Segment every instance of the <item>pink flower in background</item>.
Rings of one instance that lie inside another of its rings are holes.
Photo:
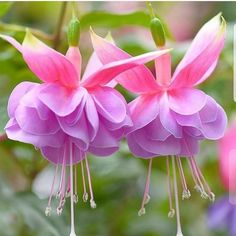
[[[61,214],[67,194],[71,196],[71,236],[75,235],[74,230],[74,212],[73,203],[78,201],[77,191],[73,191],[74,184],[73,182],[74,176],[73,165],[81,161],[82,174],[84,189],[84,200],[88,200],[84,178],[83,160],[84,160],[88,177],[91,207],[95,208],[96,205],[94,201],[88,162],[86,155],[87,151],[98,156],[107,156],[117,151],[119,147],[119,142],[123,135],[125,127],[132,125],[129,115],[126,102],[120,93],[108,86],[110,81],[119,74],[125,71],[145,63],[167,52],[167,50],[152,52],[128,59],[110,63],[104,66],[98,62],[96,58],[92,57],[87,67],[85,74],[80,82],[81,72],[81,55],[78,47],[69,47],[65,56],[50,48],[36,38],[28,31],[22,45],[17,42],[12,37],[1,35],[1,37],[9,42],[22,53],[24,59],[32,72],[43,82],[42,84],[29,82],[20,83],[13,91],[9,99],[8,107],[8,111],[10,119],[5,128],[8,138],[19,141],[32,144],[41,150],[43,156],[56,165],[56,169],[46,214],[49,215],[51,211],[51,201],[54,191],[54,185],[58,170],[58,165],[62,165],[60,184],[57,194],[59,201],[59,205],[56,213]],[[66,165],[70,165],[70,179],[66,173]]]
[[[175,155],[180,173],[183,190],[182,198],[190,198],[190,193],[186,183],[180,158],[180,156],[186,156],[191,169],[196,186],[196,188],[204,198],[214,199],[214,195],[211,191],[195,161],[194,155],[198,154],[199,140],[208,139],[216,140],[223,136],[227,121],[226,114],[220,105],[211,97],[200,90],[194,87],[206,80],[210,75],[216,66],[219,56],[224,44],[225,32],[226,24],[220,13],[203,26],[193,41],[186,54],[175,70],[173,76],[171,76],[171,59],[170,54],[166,54],[155,60],[156,76],[156,80],[150,71],[144,67],[141,68],[137,67],[118,76],[116,80],[128,90],[141,95],[129,104],[133,126],[127,129],[127,140],[131,152],[137,156],[144,158],[151,158],[156,156],[167,155]],[[94,35],[93,42],[96,53],[103,64],[109,63],[113,61],[131,57],[114,45],[101,38]],[[140,215],[146,212],[144,206],[149,198],[148,193],[152,160],[150,159],[149,170]],[[177,213],[178,225],[178,235],[182,235],[179,218]],[[171,196],[171,186],[170,189],[170,215],[173,215]],[[168,179],[169,177],[169,162],[167,157]],[[175,193],[177,197],[177,186],[175,182]],[[178,212],[178,202],[176,202],[176,211]],[[172,158],[172,162],[175,167],[175,159]]]
[[[219,166],[221,175],[221,179],[224,187],[228,191],[229,195],[221,198],[210,207],[208,213],[208,224],[211,229],[216,230],[227,229],[231,236],[236,236],[236,223],[235,225],[236,219],[236,141],[235,143],[236,137],[236,125],[234,121],[232,125],[228,130],[223,138],[219,141],[219,157],[220,155]]]

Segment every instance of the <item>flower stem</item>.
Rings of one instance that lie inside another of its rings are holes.
[[[14,24],[10,24],[2,22],[0,22],[0,30],[3,31],[8,31],[23,32],[21,33],[25,32],[26,26],[23,26]],[[53,40],[53,36],[42,31],[37,29],[31,28],[28,27],[30,31],[33,34],[38,37],[45,40],[51,40],[49,41]]]
[[[55,33],[54,32],[53,47],[55,50],[58,49],[60,41],[62,26],[63,28],[63,23],[66,11],[67,6],[67,2],[62,2],[61,11],[60,13],[58,22]]]

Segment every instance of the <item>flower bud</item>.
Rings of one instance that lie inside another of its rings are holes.
[[[77,17],[73,17],[71,21],[69,22],[67,34],[69,46],[74,46],[74,47],[78,46],[79,41],[80,37],[80,22]]]
[[[160,20],[156,17],[154,17],[151,21],[150,26],[153,39],[157,47],[163,47],[165,44],[165,32],[162,24]]]

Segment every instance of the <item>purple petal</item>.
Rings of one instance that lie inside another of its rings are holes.
[[[118,151],[119,149],[119,147],[107,147],[103,148],[105,147],[99,148],[101,147],[95,147],[90,145],[89,150],[89,152],[95,155],[100,157],[109,156]]]
[[[207,99],[207,98],[206,94],[201,91],[197,89],[189,88],[181,88],[181,89],[169,91],[168,93],[169,97],[169,108],[175,112],[179,114],[185,115],[189,115],[194,114],[202,109],[206,103]]]
[[[48,147],[43,147],[41,148],[41,152],[44,157],[51,162],[55,164],[62,164],[63,162],[63,158],[65,158],[65,163],[66,165],[70,165],[70,156],[69,154],[70,150],[68,149],[68,145],[65,145],[65,144],[59,148]],[[72,149],[73,155],[73,164],[75,164],[79,162],[85,158],[85,153],[83,152],[74,144],[72,147],[73,147],[73,151]]]
[[[130,103],[128,105],[130,110],[131,116],[134,126],[128,129],[127,132],[131,132],[145,126],[155,119],[158,115],[159,114],[159,110],[158,95],[141,95]]]
[[[89,125],[88,126],[88,130],[91,142],[94,139],[98,131],[99,127],[99,119],[95,104],[93,100],[90,95],[89,97],[88,95],[85,108],[86,112],[87,121]]]
[[[166,93],[162,95],[160,102],[160,120],[164,128],[173,135],[177,138],[181,138],[182,136],[182,128],[176,121],[173,114],[172,113],[169,107],[167,94]]]
[[[67,124],[65,121],[64,117],[58,117],[58,119],[61,129],[67,134],[75,138],[79,139],[84,142],[84,143],[88,145],[89,141],[90,143],[89,134],[88,125],[86,116],[84,112],[83,112],[80,117],[80,118],[77,122],[77,123],[72,126]]]
[[[163,127],[160,121],[159,117],[158,117],[151,122],[141,129],[145,136],[149,137],[149,139],[154,140],[163,141],[167,139],[171,134]]]
[[[224,134],[227,124],[227,117],[223,109],[223,108],[218,105],[217,115],[216,120],[212,122],[204,123],[202,125],[203,129],[202,131],[204,136],[209,139],[216,140],[222,138]]]
[[[14,88],[14,89],[11,94],[9,98],[8,105],[8,113],[10,117],[14,117],[14,113],[18,105],[20,100],[21,100],[23,96],[33,88],[39,85],[40,84],[29,82],[23,82],[19,84]]]
[[[50,115],[49,115],[47,120],[42,120],[39,116],[37,110],[33,108],[26,107],[20,104],[17,108],[15,112],[15,118],[18,124],[22,130],[28,133],[36,135],[48,135],[56,133],[59,129],[60,128],[56,118],[52,111]]]
[[[212,122],[216,120],[217,116],[218,106],[215,100],[209,96],[207,94],[207,101],[205,105],[199,112],[200,117],[201,121],[205,123],[208,122]]]
[[[125,119],[126,115],[126,105],[123,99],[119,93],[115,90],[111,88],[107,87],[102,87],[104,88],[98,88],[95,90],[91,92],[91,94],[94,100],[98,113],[105,118],[110,121],[114,123],[119,123],[123,121]]]
[[[60,116],[66,116],[72,113],[77,107],[81,102],[83,98],[87,93],[86,89],[82,88],[82,87],[74,89],[68,89],[64,87],[54,84],[45,84],[39,93],[39,99],[50,109],[57,115]]]
[[[167,139],[163,141],[153,140],[149,139],[149,137],[145,135],[146,134],[142,130],[138,130],[134,131],[133,136],[140,147],[149,152],[154,153],[157,155],[175,155],[179,153],[180,151],[180,140],[175,138],[172,136],[167,137]]]
[[[110,148],[119,147],[119,142],[112,134],[112,132],[108,131],[106,127],[101,123],[100,123],[98,132],[94,140],[91,142],[91,146],[99,148]]]
[[[199,143],[198,139],[194,138],[190,136],[185,133],[183,134],[183,138],[181,138],[181,150],[179,154],[177,155],[184,156],[192,156],[198,154],[199,150]]]
[[[5,128],[8,138],[14,140],[22,142],[31,144],[37,147],[41,147],[49,145],[53,147],[60,147],[64,141],[65,136],[64,133],[60,130],[56,133],[52,135],[34,135],[26,132],[22,130],[14,119],[10,119]]]
[[[157,155],[154,153],[152,153],[143,149],[138,143],[136,140],[135,135],[132,133],[131,133],[127,135],[126,140],[127,138],[127,143],[131,152],[136,156],[138,157],[147,158],[155,157]]]

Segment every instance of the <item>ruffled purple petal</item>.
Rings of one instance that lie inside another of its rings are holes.
[[[184,133],[183,136],[184,137],[180,139],[181,143],[181,149],[179,153],[177,154],[180,156],[188,156],[186,157],[192,156],[198,154],[199,150],[199,140],[195,138]]]
[[[141,147],[138,143],[134,134],[135,133],[131,133],[127,135],[126,140],[127,138],[127,143],[131,152],[136,156],[138,157],[145,158],[149,158],[154,157],[157,155],[154,153],[150,153],[152,152],[147,151]]]
[[[57,133],[50,135],[34,135],[24,131],[21,129],[14,118],[11,118],[7,124],[5,128],[8,138],[14,140],[26,143],[32,144],[38,148],[46,146],[59,147],[61,146],[64,141],[65,136],[63,132],[60,129]]]
[[[155,119],[158,116],[159,112],[159,104],[158,99],[159,95],[142,95],[134,100],[128,105],[130,110],[131,116],[132,122],[133,120],[133,127],[127,129],[127,133],[128,133],[141,128],[145,126]]]
[[[164,128],[173,135],[177,138],[181,138],[182,136],[182,128],[176,121],[174,115],[171,110],[169,106],[168,97],[167,93],[164,93],[161,98],[160,101],[160,120]]]
[[[56,118],[54,114],[51,112],[47,120],[43,120],[40,118],[36,109],[28,107],[26,107],[20,104],[17,108],[15,112],[15,118],[20,128],[24,131],[30,134],[37,135],[48,135],[56,133],[59,129],[60,128]]]
[[[143,131],[144,127],[143,129],[137,130],[133,133],[133,138],[134,136],[137,143],[140,147],[149,152],[154,153],[157,155],[177,155],[180,151],[180,140],[179,140],[172,136],[167,137],[166,140],[162,141],[155,140],[149,139],[149,138]]]
[[[148,137],[150,138],[148,139],[154,140],[163,141],[167,139],[171,134],[171,133],[166,130],[162,125],[160,121],[159,117],[158,117],[155,119],[144,127],[142,127],[144,128],[139,130],[145,133],[143,134]]]
[[[215,121],[217,117],[218,105],[215,100],[211,97],[207,95],[207,101],[205,105],[199,112],[200,118],[203,123],[211,122]]]
[[[17,107],[19,103],[19,102],[24,95],[28,93],[31,89],[37,86],[39,86],[39,84],[30,82],[21,82],[23,83],[18,84],[14,89],[11,94],[9,98],[8,105],[8,113],[11,119],[13,116],[14,118],[14,114]]]
[[[216,120],[211,122],[204,123],[202,124],[203,130],[203,135],[206,137],[204,138],[215,140],[222,138],[224,134],[227,124],[227,117],[223,108],[218,105]]]
[[[51,110],[57,115],[60,116],[66,116],[72,113],[78,106],[83,98],[83,97],[87,95],[87,90],[81,87],[76,89],[69,89],[56,84],[43,84],[41,90],[38,95],[40,100]]]
[[[86,116],[84,112],[83,112],[80,117],[80,118],[75,125],[71,126],[66,123],[64,117],[58,117],[58,120],[61,128],[66,134],[82,141],[88,146],[89,142],[90,142],[88,125]]]
[[[121,99],[120,94],[115,90],[111,88],[107,87],[102,87],[104,88],[98,88],[95,90],[91,92],[91,94],[95,103],[98,113],[102,116],[109,121],[113,123],[119,123],[123,121],[125,119],[127,111],[126,105],[123,99]]]
[[[41,150],[42,155],[49,161],[55,164],[63,164],[63,158],[66,165],[70,165],[70,151],[67,144],[65,143],[68,143],[68,139],[61,147],[57,148],[46,146],[47,147],[42,147]],[[81,151],[80,148],[78,148],[76,144],[72,142],[72,149],[73,156],[72,154],[73,160],[72,159],[73,164],[75,164],[79,162],[85,158],[85,152]]]
[[[99,119],[97,110],[93,100],[90,95],[89,97],[88,95],[85,108],[87,121],[88,127],[89,136],[91,141],[94,140],[95,137],[98,131],[99,127]]]
[[[172,90],[168,92],[169,104],[169,108],[173,111],[179,114],[185,115],[189,115],[194,114],[202,109],[205,105],[207,100],[207,96],[205,93],[200,90],[191,88],[183,88],[176,90]]]

